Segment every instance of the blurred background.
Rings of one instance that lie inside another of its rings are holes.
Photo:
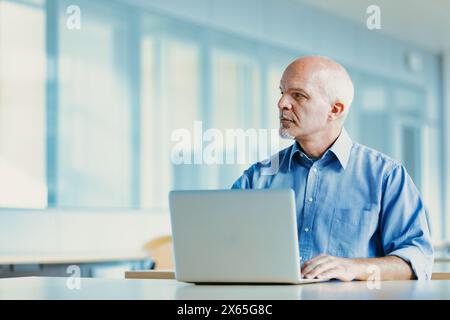
[[[52,272],[54,265],[100,263],[87,271],[86,275],[99,276],[111,268],[143,268],[149,262],[141,252],[149,240],[170,234],[167,194],[170,189],[228,188],[250,163],[230,165],[172,164],[173,131],[182,127],[193,132],[194,121],[202,121],[203,129],[278,129],[279,80],[286,65],[298,56],[315,54],[327,56],[343,64],[354,80],[356,96],[345,126],[353,139],[385,153],[403,163],[421,192],[428,212],[434,242],[443,249],[450,234],[450,148],[450,20],[445,16],[450,10],[450,1],[326,0],[69,0],[0,0],[0,275]],[[375,17],[369,6],[375,4],[379,9],[379,28],[372,28]],[[293,142],[279,141],[280,149]]]

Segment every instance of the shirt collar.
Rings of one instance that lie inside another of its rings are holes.
[[[345,128],[343,128],[340,135],[333,145],[331,146],[329,150],[335,154],[344,170],[345,169],[346,169],[350,155],[351,150],[353,145],[353,143]]]
[[[289,157],[288,169],[290,172],[291,168],[291,165],[293,156],[298,152],[298,153],[302,154],[303,152],[304,151],[300,150],[299,144],[296,140],[292,146],[291,151]]]
[[[324,155],[330,151],[334,154],[340,163],[343,169],[345,170],[349,159],[351,150],[353,143],[345,128],[343,128],[340,135],[330,148],[326,151]],[[306,157],[308,157],[304,153],[301,147],[297,141],[292,145],[289,161],[288,167],[290,171],[292,159],[293,155],[298,152]]]

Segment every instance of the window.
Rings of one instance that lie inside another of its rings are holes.
[[[131,86],[131,68],[133,53],[128,40],[130,15],[125,11],[114,10],[114,6],[105,6],[92,1],[81,2],[82,12],[87,12],[82,17],[82,30],[71,30],[65,27],[67,15],[65,9],[72,3],[63,1],[59,5],[60,23],[58,43],[59,64],[57,118],[58,137],[57,144],[57,184],[55,205],[65,207],[132,207],[132,194],[133,190],[132,179],[133,164],[132,141],[132,115],[133,111],[132,96],[138,93]]]
[[[391,121],[393,121],[391,114],[393,109],[392,103],[389,100],[389,89],[384,80],[367,75],[359,77],[360,82],[355,85],[358,89],[355,93],[355,99],[351,113],[357,113],[359,122],[358,131],[359,142],[372,148],[382,152],[392,157],[394,156],[393,146],[390,140],[385,138],[392,131],[392,126]]]
[[[412,125],[403,124],[401,128],[401,158],[410,175],[419,189],[421,189],[421,171],[422,166],[421,161],[422,155],[420,150],[424,149],[422,147],[422,136],[420,127],[416,127]]]
[[[197,181],[196,177],[197,169],[194,163],[178,164],[174,164],[171,158],[171,153],[173,145],[171,140],[173,132],[178,129],[186,129],[192,133],[194,130],[194,122],[201,119],[199,112],[200,100],[200,77],[199,48],[194,44],[171,39],[168,39],[162,42],[162,64],[163,68],[161,112],[163,118],[160,135],[157,135],[162,152],[163,157],[158,167],[166,169],[166,174],[162,182],[163,202],[167,208],[167,194],[172,189],[188,189],[196,185]],[[192,137],[190,146],[192,158],[197,150],[194,150],[193,137]]]
[[[255,140],[256,129],[261,126],[259,102],[259,89],[260,77],[257,66],[238,54],[221,50],[214,50],[212,56],[213,110],[212,127],[221,131],[223,136],[223,165],[216,166],[216,184],[222,188],[230,187],[233,183],[251,163],[257,161],[256,156],[257,145],[250,142]],[[228,134],[237,129],[241,129],[247,134],[243,139],[241,144],[236,130],[236,135]],[[247,131],[252,128],[253,132]]]
[[[45,126],[46,120],[46,83],[45,56],[46,52],[45,13],[41,1],[19,3],[7,1],[0,1],[0,178],[0,206],[6,207],[33,208],[45,208],[47,204],[46,169],[46,130]]]
[[[439,137],[439,131],[436,127],[427,125],[423,130],[423,140],[422,149],[418,148],[417,152],[422,153],[423,165],[424,170],[421,171],[421,188],[424,201],[429,217],[431,224],[433,240],[441,240],[445,232],[445,226],[443,222],[442,209],[442,204],[441,200],[444,195],[444,190],[440,188],[442,181],[442,168],[440,163],[442,148],[440,148]]]
[[[162,161],[159,154],[153,151],[158,149],[152,147],[158,144],[158,129],[161,120],[157,117],[155,117],[155,113],[158,109],[158,84],[161,82],[157,78],[158,70],[157,57],[159,57],[158,47],[154,38],[150,36],[146,36],[142,39],[141,46],[141,111],[140,152],[140,170],[141,174],[140,187],[140,194],[141,204],[144,208],[163,207],[162,199],[165,198],[161,191],[168,188],[160,188],[160,184],[155,183],[155,181],[164,181],[162,173],[164,171],[158,169]]]

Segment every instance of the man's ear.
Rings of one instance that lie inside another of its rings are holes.
[[[329,115],[330,119],[333,120],[341,118],[344,114],[346,106],[341,102],[337,102],[332,105]]]

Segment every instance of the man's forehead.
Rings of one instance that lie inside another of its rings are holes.
[[[291,89],[296,89],[308,91],[311,87],[313,85],[312,80],[313,79],[291,78],[282,78],[280,81],[280,89],[288,90]]]
[[[323,77],[320,76],[323,74],[324,69],[316,66],[312,67],[304,67],[301,65],[294,66],[290,65],[284,72],[280,81],[280,87],[285,88],[291,88],[295,87],[300,88],[305,90],[309,90],[319,85]]]

